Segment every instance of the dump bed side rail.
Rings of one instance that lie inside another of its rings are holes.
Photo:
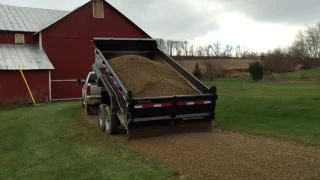
[[[204,94],[208,94],[212,93],[212,90],[211,90],[199,80],[195,77],[179,64],[174,60],[168,56],[163,52],[159,49],[157,49],[156,48],[155,53],[160,57],[174,69],[182,76],[200,91]]]
[[[124,93],[126,97],[128,92],[112,68],[108,62],[104,57],[102,53],[101,53],[99,49],[96,49],[96,60],[100,62],[97,63],[102,65],[102,67],[100,67],[105,69],[105,73],[107,73],[110,77],[111,75],[111,77],[118,89],[119,89],[124,92]]]
[[[115,110],[119,108],[122,109],[125,109],[126,103],[127,101],[128,103],[128,92],[123,85],[116,74],[114,72],[107,60],[106,60],[98,48],[95,50],[96,54],[96,59],[94,64],[93,65],[93,70],[94,70],[106,89],[108,90],[109,94],[111,93],[115,95],[115,99],[113,103],[113,107],[118,107],[118,108],[114,108]]]

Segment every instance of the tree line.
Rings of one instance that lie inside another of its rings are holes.
[[[266,71],[269,72],[284,73],[290,71],[294,71],[297,65],[301,65],[300,69],[308,69],[320,66],[320,22],[313,26],[307,26],[304,30],[300,30],[297,34],[292,44],[285,48],[276,48],[265,53],[262,53],[261,56]]]
[[[226,57],[245,58],[258,59],[260,56],[260,54],[256,52],[251,51],[245,46],[238,45],[234,47],[228,44],[224,46],[223,46],[221,42],[218,41],[214,43],[208,45],[198,46],[200,45],[195,45],[189,41],[167,40],[160,38],[159,39],[155,39],[157,40],[158,48],[168,55],[171,56],[199,56],[222,57]]]
[[[320,22],[313,26],[308,26],[304,31],[300,30],[295,39],[293,43],[288,49],[288,53],[289,53],[298,58],[303,60],[310,59],[319,59],[320,57]]]
[[[313,26],[307,26],[305,30],[300,30],[296,36],[292,44],[286,48],[276,48],[263,53],[259,53],[252,51],[245,46],[238,45],[236,46],[232,46],[228,44],[224,45],[218,41],[208,45],[195,45],[189,41],[167,40],[161,38],[157,39],[156,38],[159,49],[165,53],[170,56],[201,56],[224,57],[245,58],[260,59],[261,57],[265,57],[271,54],[281,54],[292,59],[301,61],[305,60],[320,59],[320,22]]]
[[[311,69],[311,68],[320,67],[320,22],[313,26],[307,26],[304,30],[300,30],[297,34],[292,44],[285,48],[276,48],[265,53],[261,54],[261,62],[262,63],[258,62],[251,64],[249,69],[253,79],[256,80],[260,80],[266,75],[271,79],[276,78],[272,75],[275,73],[280,75],[280,78],[285,79],[285,74],[288,72],[300,70]],[[308,79],[308,77],[301,70],[301,79]],[[320,72],[316,71],[319,77],[320,79]]]

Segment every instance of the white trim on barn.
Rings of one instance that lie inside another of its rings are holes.
[[[93,17],[96,18],[104,18],[104,5],[102,0],[92,0],[93,12]],[[96,11],[99,6],[100,5],[101,5],[100,14],[102,16],[99,16],[101,17],[97,16]],[[102,3],[100,4],[97,3]]]
[[[39,36],[39,46],[41,50],[43,50],[42,41],[42,33],[40,31]]]
[[[49,101],[53,100],[52,99],[52,95],[51,84],[51,72],[49,69]]]
[[[25,42],[25,38],[24,34],[15,34],[15,44],[24,44]]]
[[[76,100],[80,100],[83,98],[66,98],[64,99],[53,99],[50,101],[65,101]]]
[[[76,79],[71,79],[67,80],[51,80],[51,82],[75,82],[78,80]]]

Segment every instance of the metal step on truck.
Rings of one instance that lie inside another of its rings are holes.
[[[116,135],[119,131],[119,125],[128,134],[132,134],[134,130],[140,128],[136,134],[143,134],[148,132],[165,131],[169,129],[179,129],[186,130],[188,126],[197,130],[212,129],[215,118],[215,107],[218,96],[216,87],[209,88],[191,74],[174,60],[158,49],[156,39],[125,39],[115,38],[111,39],[105,38],[94,38],[92,41],[95,47],[95,62],[92,67],[98,79],[98,83],[101,88],[101,103],[98,110],[98,122],[101,130],[106,132],[111,135]],[[132,54],[146,57],[151,60],[161,61],[171,68],[183,78],[197,93],[196,95],[182,96],[178,96],[143,98],[134,98],[130,89],[127,89],[117,75],[108,61],[110,59],[128,54]],[[169,128],[159,130],[160,124]]]

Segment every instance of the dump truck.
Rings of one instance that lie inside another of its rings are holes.
[[[130,135],[138,126],[145,124],[158,124],[161,122],[174,129],[191,123],[191,128],[201,124],[200,128],[208,129],[212,128],[215,120],[215,109],[217,98],[217,88],[214,86],[209,88],[180,65],[174,60],[159,49],[155,39],[94,38],[91,43],[94,45],[95,61],[92,67],[98,79],[98,84],[101,89],[101,103],[98,109],[98,123],[101,130],[106,131],[109,135],[113,135],[117,134],[119,130],[119,126],[123,127],[126,133]],[[183,78],[198,94],[192,95],[179,95],[161,97],[143,98],[134,98],[131,90],[126,88],[108,61],[110,59],[128,54],[132,54],[142,56],[155,61],[161,61],[171,68]],[[140,132],[154,131],[158,128],[153,126],[153,129],[142,129]]]

